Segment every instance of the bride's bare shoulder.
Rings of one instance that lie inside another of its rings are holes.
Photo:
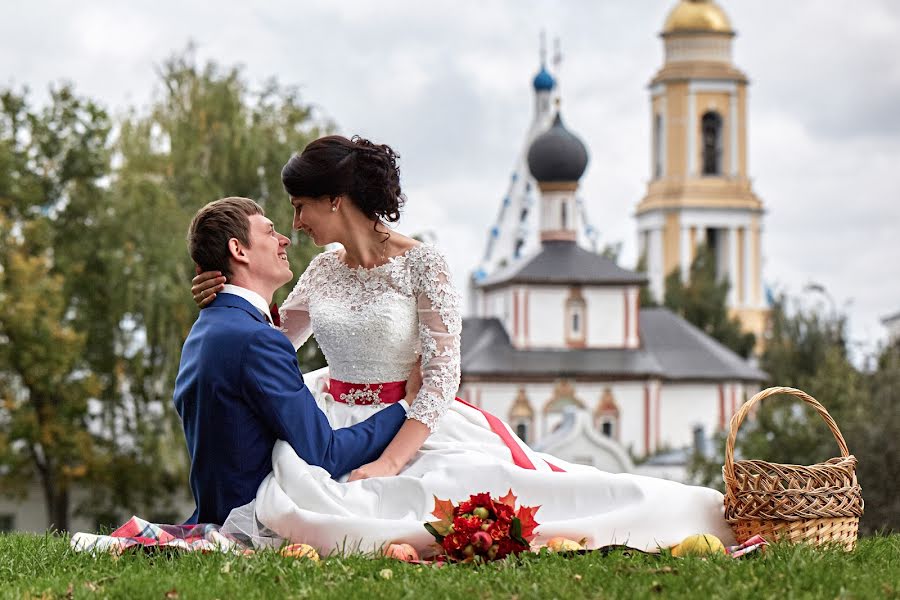
[[[398,255],[403,254],[414,248],[423,245],[421,241],[398,232],[394,231],[389,239],[393,255]]]

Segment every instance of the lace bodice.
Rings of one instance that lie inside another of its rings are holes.
[[[381,266],[370,269],[348,267],[334,251],[319,254],[312,261],[281,308],[282,328],[296,349],[313,333],[328,362],[332,378],[351,383],[381,383],[407,380],[420,353],[423,384],[408,413],[408,417],[421,421],[433,431],[458,390],[460,374],[460,297],[451,283],[446,259],[432,246],[420,244]]]

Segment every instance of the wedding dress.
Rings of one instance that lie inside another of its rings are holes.
[[[533,451],[500,419],[455,398],[460,376],[460,303],[444,258],[435,248],[421,243],[376,269],[349,268],[334,251],[320,254],[310,264],[281,308],[282,329],[297,348],[313,333],[329,364],[329,390],[314,390],[318,402],[334,428],[349,427],[405,395],[404,382],[420,355],[423,384],[406,417],[422,421],[432,432],[420,450],[397,476],[348,482],[334,481],[324,469],[307,464],[282,440],[273,449],[273,471],[259,487],[255,501],[232,512],[224,529],[256,534],[259,525],[277,538],[312,545],[321,553],[375,550],[390,542],[408,542],[424,556],[432,554],[433,539],[422,524],[433,519],[434,497],[458,502],[482,491],[498,497],[511,489],[522,506],[539,505],[536,544],[556,536],[587,540],[588,547],[622,544],[648,551],[673,545],[692,533],[714,533],[727,544],[734,540],[723,514],[723,497],[715,490],[629,474],[611,474]]]

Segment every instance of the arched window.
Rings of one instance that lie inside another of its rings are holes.
[[[654,170],[653,174],[654,178],[658,178],[662,176],[663,168],[663,159],[662,144],[663,128],[662,115],[658,114],[654,118],[653,138],[654,158]]]
[[[604,390],[597,408],[594,414],[594,420],[595,426],[603,435],[612,439],[619,439],[619,409],[612,393],[611,389],[607,386]]]
[[[529,442],[528,437],[528,424],[523,422],[518,422],[515,427],[516,435],[523,441],[527,443]]]
[[[518,437],[527,443],[531,443],[535,440],[530,439],[534,421],[534,411],[527,397],[524,387],[519,387],[516,398],[509,412],[509,421],[515,432]]]
[[[702,127],[703,175],[721,175],[722,149],[722,127],[723,121],[721,116],[716,111],[708,111],[702,117],[701,123]]]
[[[580,348],[586,346],[586,304],[579,287],[574,287],[570,289],[570,294],[566,301],[565,312],[565,320],[564,324],[566,339],[566,345],[570,347]]]

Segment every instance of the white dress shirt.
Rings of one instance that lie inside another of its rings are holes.
[[[268,321],[270,325],[273,323],[270,311],[270,308],[261,295],[254,291],[246,288],[230,284],[225,284],[221,293],[226,293],[238,296],[246,300],[259,310]]]

